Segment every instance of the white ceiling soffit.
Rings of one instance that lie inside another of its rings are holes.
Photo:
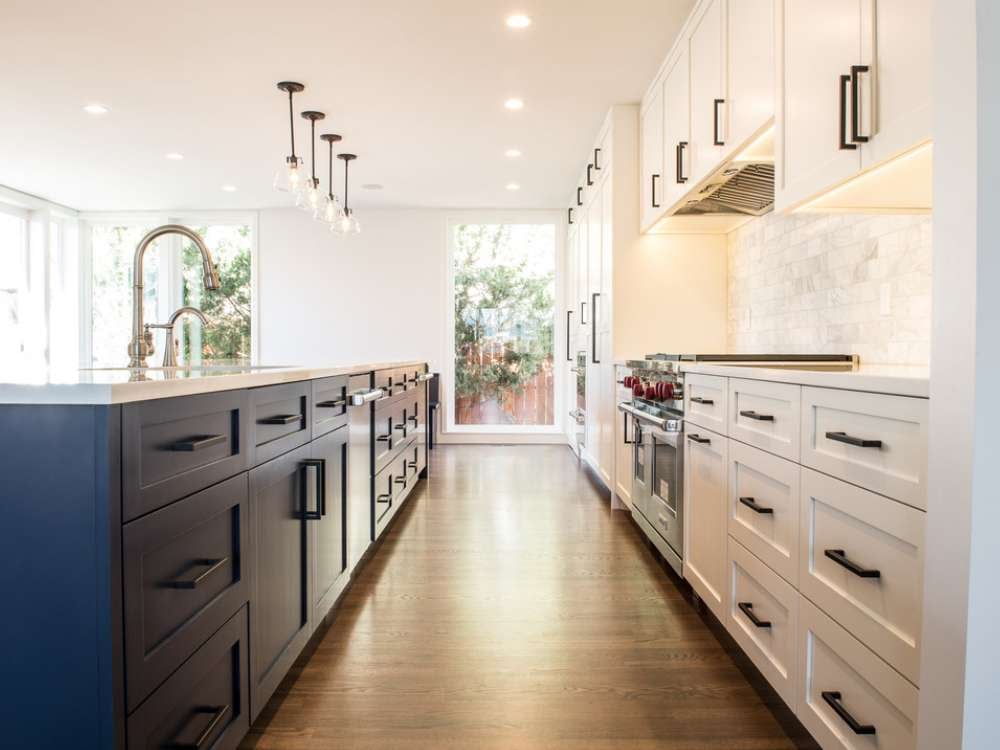
[[[279,3],[254,0],[104,0],[94,3],[47,0],[3,0],[0,42],[4,60],[0,84],[0,183],[83,210],[250,208],[286,205],[291,201],[271,189],[272,176],[288,151],[287,102],[274,83],[288,79],[307,84],[295,107],[328,113],[319,131],[343,134],[339,149],[359,154],[351,169],[352,203],[361,206],[561,208],[609,105],[639,100],[691,7],[691,0],[428,0],[287,0]],[[529,15],[534,23],[527,29],[512,32],[503,20],[515,11]],[[307,123],[297,117],[297,149],[308,159]],[[317,172],[326,186],[326,145],[319,142]],[[522,112],[506,112],[502,103],[512,96],[525,100]],[[111,108],[104,116],[87,115],[81,107],[96,102]],[[335,163],[335,190],[342,191],[342,163]],[[510,147],[524,152],[518,160],[504,157]],[[378,191],[360,189],[371,182],[385,187]],[[183,153],[183,160],[167,160],[167,153]],[[515,193],[504,188],[513,181],[521,187]]]

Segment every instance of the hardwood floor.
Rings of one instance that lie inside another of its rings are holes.
[[[386,538],[347,593],[329,630],[289,675],[244,742],[243,747],[265,749],[372,748],[487,748],[609,748],[691,750],[775,750],[814,746],[790,738],[757,692],[683,593],[660,566],[625,512],[613,512],[565,446],[440,446],[431,453],[431,477],[410,499]]]

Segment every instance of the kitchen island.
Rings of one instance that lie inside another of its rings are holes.
[[[427,366],[420,361],[308,368],[217,367],[16,374],[0,384],[0,463],[3,473],[5,563],[0,578],[7,604],[2,627],[5,681],[15,686],[4,738],[14,746],[98,748],[181,747],[235,748],[302,650],[324,622],[388,524],[426,472]]]

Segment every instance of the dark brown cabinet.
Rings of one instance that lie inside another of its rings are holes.
[[[313,630],[319,624],[333,606],[346,583],[348,569],[346,524],[347,500],[347,465],[348,431],[345,426],[310,443],[310,457],[316,464],[322,491],[318,499],[318,509],[313,514],[307,514],[307,546],[309,554],[309,599],[312,610],[311,616]]]
[[[252,389],[249,392],[251,466],[256,466],[309,441],[312,436],[311,381],[304,381]]]
[[[251,524],[251,699],[253,719],[261,711],[310,636],[310,609],[308,599],[308,543],[306,531],[306,514],[316,512],[316,506],[306,507],[310,496],[316,502],[319,494],[307,484],[317,481],[318,472],[309,462],[310,446],[303,446],[250,470],[249,481]]]

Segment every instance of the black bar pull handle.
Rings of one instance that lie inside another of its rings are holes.
[[[704,438],[697,434],[688,434],[688,439],[700,444],[710,444],[711,440],[708,438]]]
[[[192,741],[185,741],[176,739],[162,746],[171,750],[201,750],[213,735],[230,709],[229,705],[221,706],[198,706],[195,710],[192,717],[202,715],[211,715],[211,718],[197,738]],[[177,736],[184,732],[185,726]]]
[[[408,417],[408,419],[414,426],[415,427],[418,425],[419,419],[416,413],[413,415]]]
[[[713,145],[720,146],[726,145],[724,141],[720,139],[719,132],[719,109],[720,105],[725,103],[725,99],[716,98],[713,103]]]
[[[855,734],[862,735],[872,735],[876,734],[876,727],[872,725],[861,724],[841,703],[842,695],[839,691],[824,691],[820,693],[823,699],[838,715],[849,727]]]
[[[852,107],[851,130],[851,141],[857,143],[864,143],[869,141],[869,137],[859,133],[860,127],[860,94],[859,77],[860,73],[869,73],[869,66],[865,65],[851,65],[851,91]]]
[[[203,567],[204,569],[195,577],[177,578],[166,582],[162,585],[167,588],[194,590],[197,586],[229,562],[231,558],[227,557],[215,559],[199,559],[192,562],[188,569]]]
[[[738,415],[758,421],[765,421],[774,422],[776,418],[772,415],[760,414],[752,410],[741,410]]]
[[[753,605],[749,602],[738,602],[738,607],[756,628],[771,628],[772,624],[770,621],[762,620],[757,617],[753,611]]]
[[[286,425],[301,421],[303,415],[299,414],[291,414],[287,415],[279,415],[262,418],[256,421],[258,424],[271,425]]]
[[[692,396],[690,399],[691,402],[700,404],[705,405],[713,405],[715,400],[709,399],[704,399],[706,398]]]
[[[657,202],[656,191],[656,185],[657,181],[661,176],[658,174],[651,174],[651,204],[653,208],[659,208],[660,204]]]
[[[684,150],[688,145],[688,141],[680,141],[676,147],[676,183],[681,184],[686,183],[688,179],[683,173],[683,166]]]
[[[594,148],[594,169],[600,172],[601,168],[600,163],[600,158],[602,150],[601,148]]]
[[[405,487],[407,483],[407,479],[403,476],[398,476],[393,479],[395,483]]]
[[[825,437],[830,440],[847,444],[858,447],[867,448],[882,448],[882,440],[865,439],[852,436],[844,432],[835,431],[825,433]]]
[[[228,439],[226,435],[197,435],[183,440],[177,441],[167,446],[167,450],[178,452],[194,452],[225,443]]]
[[[582,195],[583,187],[578,186],[577,190],[576,205],[579,206],[583,206]]]
[[[392,494],[379,494],[376,499],[377,503],[382,504],[391,504]]]
[[[566,323],[566,360],[572,363],[573,359],[571,353],[571,317],[573,313],[573,310],[567,310]]]
[[[591,359],[593,364],[600,364],[601,362],[597,356],[597,301],[600,296],[600,292],[596,292],[591,295],[592,300],[591,305],[591,310],[592,320],[591,324],[592,344],[592,350]]]
[[[587,173],[586,182],[587,186],[592,186],[594,183],[592,175],[592,171],[594,166],[593,164],[587,164]]]
[[[326,499],[325,495],[326,483],[326,463],[325,459],[308,458],[301,461],[302,470],[302,477],[303,517],[307,520],[319,520],[326,512]],[[316,492],[317,490],[316,511],[311,511],[305,507],[307,492],[307,468],[317,468]]]
[[[629,440],[628,434],[629,414],[623,411],[623,440],[624,444],[629,445],[634,443],[634,440]]]
[[[847,557],[844,549],[828,549],[823,551],[825,556],[856,575],[863,578],[880,578],[880,571],[877,569],[867,569],[856,562]]]
[[[586,316],[586,309],[587,305],[586,301],[581,301],[580,306],[581,325],[586,325],[587,321]]]
[[[857,144],[847,142],[847,126],[846,121],[847,115],[846,110],[847,106],[848,90],[851,79],[851,75],[840,75],[839,81],[839,150],[853,150],[857,149]]]
[[[574,224],[573,217],[573,208],[571,207],[569,208],[568,209],[568,224],[570,225]]]
[[[753,497],[739,497],[738,499],[740,503],[759,514],[768,514],[773,515],[774,510],[771,508],[760,506]]]
[[[339,399],[337,400],[330,400],[318,402],[314,405],[318,408],[337,408],[346,407],[347,403],[346,399]]]

